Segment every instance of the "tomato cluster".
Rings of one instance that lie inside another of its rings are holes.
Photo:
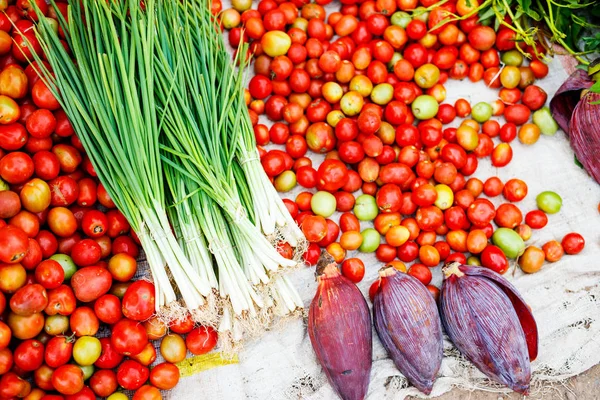
[[[65,114],[52,93],[36,73],[36,66],[26,61],[32,58],[24,39],[32,43],[32,49],[43,55],[33,31],[33,22],[38,18],[28,0],[21,0],[5,8],[6,2],[0,2],[0,144],[0,399],[92,399],[106,397],[117,400],[126,395],[116,391],[120,388],[135,391],[135,399],[160,399],[160,390],[172,389],[179,381],[179,368],[174,364],[184,359],[189,349],[192,354],[202,354],[214,349],[218,335],[212,328],[196,327],[189,316],[167,326],[155,317],[154,284],[144,280],[132,281],[138,269],[139,242],[126,219],[117,209],[97,177],[93,167]],[[52,22],[56,19],[55,10],[43,0],[35,0],[39,8]],[[155,366],[158,348],[165,361]],[[57,8],[66,15],[66,3],[60,1]]]
[[[529,47],[515,40],[515,32],[501,25],[498,31],[478,23],[477,0],[447,1],[437,7],[435,0],[344,0],[337,11],[328,14],[324,8],[331,0],[310,3],[305,0],[260,0],[254,10],[247,1],[236,1],[219,15],[232,47],[247,41],[255,75],[249,82],[246,98],[263,167],[279,192],[287,192],[298,185],[309,189],[284,202],[311,244],[304,258],[309,265],[315,264],[323,247],[341,264],[342,273],[357,283],[364,277],[364,265],[356,258],[345,259],[348,251],[374,252],[378,259],[420,279],[427,286],[431,280],[431,267],[453,261],[482,265],[503,274],[509,265],[505,252],[522,251],[513,234],[499,234],[490,242],[496,227],[514,230],[521,242],[544,225],[545,211],[538,210],[527,213],[526,221],[516,204],[527,195],[527,186],[518,178],[503,182],[495,176],[483,182],[472,176],[481,161],[488,158],[495,167],[504,167],[513,159],[512,141],[518,138],[523,145],[534,144],[542,134],[554,134],[556,125],[545,106],[547,95],[535,82],[549,74],[541,46]],[[447,79],[481,81],[500,92],[496,101],[471,104],[465,99],[445,104]],[[559,258],[556,242],[547,245],[542,260],[555,261]],[[325,161],[318,166],[307,156],[308,152],[325,154]],[[507,201],[496,208],[488,198],[502,195]],[[361,230],[360,221],[371,221],[374,227]],[[463,120],[457,128],[445,126],[459,118]],[[338,223],[331,219],[335,211],[342,213]],[[259,118],[264,115],[273,122],[270,127]],[[278,148],[264,149],[267,144],[283,145]],[[522,266],[529,259],[527,251],[521,262]],[[492,117],[504,117],[504,123]],[[429,286],[434,295],[438,288]]]

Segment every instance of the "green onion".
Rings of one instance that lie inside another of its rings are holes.
[[[157,294],[157,311],[168,319],[179,317],[182,311],[191,313],[195,321],[216,327],[234,343],[246,335],[254,335],[272,322],[274,317],[291,314],[303,306],[300,297],[282,270],[298,265],[279,254],[271,241],[281,238],[300,248],[305,239],[261,168],[244,99],[244,68],[234,69],[217,24],[206,0],[146,0],[142,9],[139,1],[105,2],[83,0],[69,7],[69,23],[59,16],[73,59],[44,19],[38,24],[38,37],[52,69],[39,68],[61,103],[84,146],[103,184],[139,236],[154,278]]]
[[[152,6],[143,13],[137,1],[108,2],[84,1],[70,5],[68,23],[60,17],[74,61],[60,43],[59,38],[43,18],[38,25],[39,39],[54,76],[44,67],[42,72],[55,92],[83,144],[100,179],[120,211],[124,214],[139,237],[155,281],[157,312],[169,313],[168,307],[176,305],[176,292],[169,279],[169,271],[187,308],[196,309],[205,303],[205,296],[210,295],[210,282],[199,277],[178,244],[169,224],[166,212],[163,167],[159,145],[159,117],[155,100],[156,81],[154,76],[155,16]]]

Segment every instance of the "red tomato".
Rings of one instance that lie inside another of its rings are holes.
[[[384,184],[378,191],[376,197],[376,201],[379,208],[382,212],[387,213],[394,213],[399,211],[402,203],[402,193],[400,189],[397,185],[393,184]]]
[[[52,289],[56,288],[60,286],[64,280],[64,270],[58,262],[54,260],[49,259],[43,261],[39,263],[35,269],[35,280],[46,289]]]
[[[133,355],[137,354],[143,350],[148,341],[147,333],[143,325],[139,322],[127,319],[122,319],[114,325],[112,329],[111,342],[112,345],[117,352],[124,355]]]
[[[326,236],[327,232],[327,223],[324,217],[318,216],[308,215],[301,224],[301,228],[306,238],[310,242],[318,242],[322,240]]]
[[[44,359],[44,345],[38,340],[29,339],[22,342],[14,349],[14,364],[16,366],[24,371],[33,371],[42,366]]]
[[[8,151],[12,151],[17,150],[21,148],[26,144],[28,137],[27,132],[23,126],[19,123],[14,123],[6,125],[0,125],[0,148]]]
[[[70,315],[74,310],[76,306],[76,299],[71,287],[63,284],[58,287],[59,288],[48,290],[48,304],[44,311],[48,315]]]
[[[60,108],[60,104],[47,86],[40,78],[33,86],[31,90],[31,95],[33,101],[37,107],[52,110],[56,110]]]
[[[138,362],[133,360],[126,360],[117,368],[117,380],[120,386],[127,390],[135,390],[141,387],[149,378],[149,369]]]
[[[64,336],[55,336],[48,341],[45,349],[44,360],[47,365],[52,368],[57,368],[67,363],[71,359],[74,340]]]
[[[143,321],[151,317],[155,311],[155,288],[152,283],[144,280],[139,280],[132,283],[127,290],[122,300],[122,309],[123,315],[127,318],[138,321]]]
[[[29,246],[29,239],[26,233],[18,227],[10,225],[0,227],[0,262],[12,264],[21,262],[25,259]]]
[[[585,241],[583,237],[577,233],[573,232],[568,234],[562,239],[561,244],[566,254],[577,254],[582,251],[585,246]]]
[[[31,386],[29,382],[23,379],[13,372],[8,372],[0,377],[0,397],[3,398],[10,399],[18,397],[22,398],[28,395],[31,391]]]
[[[59,367],[55,370],[52,376],[52,383],[54,387],[59,393],[67,395],[72,395],[77,393],[83,389],[84,385],[84,377],[82,369],[79,366],[71,364],[67,364]]]
[[[116,351],[114,346],[112,345],[111,338],[100,338],[101,348],[101,354],[97,361],[94,364],[95,367],[102,368],[110,369],[115,368],[120,364],[124,357]]]
[[[71,251],[71,256],[76,265],[81,267],[88,266],[95,264],[101,259],[101,248],[98,243],[91,239],[83,239],[74,245]]]
[[[218,338],[218,334],[213,328],[209,327],[199,326],[201,327],[194,328],[187,336],[185,340],[186,346],[191,353],[195,355],[199,355],[207,353],[211,351],[216,346]]]
[[[89,307],[82,306],[84,307],[79,307],[70,315],[69,324],[71,330],[76,337],[87,336],[94,336],[98,332],[99,326],[99,321],[96,315],[93,310]]]
[[[413,264],[409,269],[407,273],[412,276],[419,280],[423,285],[427,285],[431,282],[432,274],[429,268],[422,264]]]
[[[339,189],[347,183],[349,178],[346,165],[342,161],[331,159],[326,159],[319,167],[318,172],[319,184],[322,189],[333,192]]]
[[[48,298],[46,290],[41,284],[28,284],[17,290],[10,299],[10,307],[13,312],[18,315],[27,316],[43,311],[46,307],[48,303]]]
[[[0,159],[0,176],[2,179],[10,184],[18,185],[26,182],[33,174],[35,170],[34,164],[30,156],[22,152],[13,152],[6,155]]]
[[[150,381],[153,385],[162,390],[169,390],[175,387],[179,381],[180,373],[179,369],[173,364],[166,362],[156,365],[150,372]]]
[[[480,255],[480,259],[483,266],[501,274],[505,272],[508,268],[509,264],[506,256],[500,248],[494,245],[489,244],[485,248]]]
[[[83,302],[88,302],[93,301],[109,291],[112,281],[112,277],[109,271],[105,268],[97,266],[87,266],[76,271],[71,278],[71,285],[77,299]],[[92,242],[97,245],[93,240]]]
[[[95,394],[100,397],[108,397],[117,390],[118,385],[116,375],[116,373],[111,370],[104,369],[100,370],[97,370],[92,376],[89,381],[90,387]]]
[[[341,270],[343,275],[347,278],[353,282],[358,283],[363,279],[365,272],[365,268],[364,264],[362,260],[358,258],[349,258],[344,261],[341,266]]]

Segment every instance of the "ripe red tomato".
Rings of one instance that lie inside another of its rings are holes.
[[[10,299],[10,307],[13,312],[18,315],[27,316],[43,311],[46,307],[48,303],[48,299],[46,290],[41,284],[27,284],[16,291]]]
[[[505,183],[502,193],[504,197],[511,202],[518,202],[522,200],[526,197],[528,190],[527,184],[523,181],[519,179],[514,178],[509,180]]]
[[[467,208],[467,215],[470,222],[475,226],[479,228],[484,227],[492,221],[496,215],[496,211],[493,204],[489,200],[485,199],[477,199]]]
[[[77,299],[83,302],[88,302],[93,301],[109,291],[112,281],[112,277],[110,273],[106,268],[99,266],[86,266],[76,271],[71,278],[71,285]],[[96,242],[90,239],[84,239],[89,240],[99,247]]]
[[[124,318],[115,324],[112,329],[111,343],[115,351],[124,355],[134,355],[140,353],[144,348],[148,341],[147,333],[143,325],[139,322]]]
[[[179,381],[180,373],[179,369],[173,364],[166,362],[156,365],[150,372],[150,381],[153,385],[162,390],[169,390],[175,387]]]
[[[322,240],[326,236],[327,232],[327,223],[325,219],[321,216],[308,215],[301,224],[301,228],[306,238],[310,242],[318,242]]]
[[[509,264],[506,256],[500,248],[494,245],[489,244],[485,248],[480,255],[480,259],[483,266],[501,274],[508,270]]]
[[[48,293],[48,304],[44,311],[48,315],[70,315],[74,310],[76,306],[76,299],[72,289],[68,286],[62,283],[58,288],[49,290]]]
[[[348,182],[349,177],[346,165],[341,161],[333,159],[326,159],[319,167],[318,172],[319,186],[324,190],[332,192],[338,190]]]
[[[44,346],[39,340],[29,339],[20,343],[15,349],[13,354],[14,356],[14,365],[24,371],[33,371],[42,366],[44,359]]]
[[[21,261],[25,258],[29,246],[27,234],[20,229],[10,225],[0,228],[0,262],[5,263],[17,263]]]
[[[35,280],[46,289],[53,289],[59,287],[63,283],[64,279],[64,271],[61,265],[55,260],[48,259],[39,263],[35,269]]]
[[[117,380],[120,386],[127,390],[135,390],[141,387],[149,378],[149,369],[138,362],[133,360],[127,360],[120,364],[117,370]]]
[[[402,193],[400,188],[397,185],[389,183],[382,186],[378,191],[376,195],[376,201],[379,208],[383,213],[394,213],[399,211],[401,207],[402,203]]]
[[[95,394],[100,397],[107,397],[116,391],[118,386],[116,374],[114,371],[106,369],[102,369],[96,371],[92,376],[89,381],[90,387]]]
[[[40,178],[47,181],[51,180],[55,178],[59,175],[60,171],[60,164],[58,158],[54,154],[49,151],[43,151],[36,152],[33,156],[35,174]]]
[[[124,357],[124,356],[118,353],[112,343],[110,338],[100,338],[101,350],[101,355],[94,364],[95,367],[109,369],[116,368],[120,364]]]
[[[95,264],[101,259],[101,248],[98,243],[91,239],[83,239],[74,245],[71,252],[71,256],[76,265],[81,267],[88,266]]]
[[[512,229],[521,224],[523,217],[521,211],[514,204],[510,203],[503,203],[498,207],[496,211],[496,215],[494,221],[499,227],[503,227],[507,228]]]
[[[56,110],[60,108],[60,104],[47,86],[44,81],[40,79],[32,86],[31,93],[32,99],[36,106],[40,108],[52,110]]]
[[[70,315],[69,324],[71,330],[76,337],[87,336],[94,336],[98,331],[100,323],[97,317],[92,308],[83,306],[79,307]]]
[[[0,377],[0,397],[8,399],[15,398],[20,397],[18,398],[26,397],[31,391],[31,386],[28,381],[23,379],[13,372],[8,372]]]
[[[82,369],[79,366],[71,364],[66,364],[57,368],[52,375],[52,383],[56,391],[65,395],[72,395],[77,393],[83,389],[84,385],[84,377]]]
[[[122,309],[123,315],[127,318],[138,321],[143,321],[151,317],[155,311],[155,288],[152,283],[144,280],[139,280],[132,283],[126,291],[122,301]]]
[[[430,269],[426,266],[422,264],[413,264],[409,269],[407,273],[420,281],[423,285],[427,285],[431,282],[432,276]]]
[[[21,148],[26,144],[28,137],[27,132],[23,126],[19,123],[11,123],[13,124],[0,125],[0,148],[8,151],[12,151],[17,150]]]
[[[363,279],[365,272],[365,266],[362,260],[358,258],[349,258],[344,261],[341,266],[341,270],[343,275],[347,278],[353,282],[358,283]]]
[[[2,179],[10,184],[18,185],[24,183],[33,175],[35,168],[33,161],[30,156],[22,152],[10,152],[0,159],[0,176]]]
[[[44,360],[47,365],[52,368],[57,368],[67,363],[71,359],[74,342],[71,338],[64,336],[55,336],[48,341],[45,349]]]
[[[583,237],[577,233],[573,232],[568,234],[562,239],[561,244],[566,254],[577,254],[582,251],[585,246],[585,241]]]
[[[532,210],[526,214],[525,219],[526,224],[533,229],[540,229],[544,227],[548,222],[548,217],[543,211],[539,210]]]
[[[218,334],[213,328],[201,326],[196,328],[189,332],[185,340],[186,347],[191,353],[195,355],[199,355],[207,353],[211,351],[216,346],[218,338]]]
[[[90,210],[84,214],[82,219],[81,228],[86,235],[92,238],[97,238],[102,236],[105,234],[108,227],[108,220],[105,214],[99,210]]]

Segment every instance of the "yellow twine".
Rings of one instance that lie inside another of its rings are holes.
[[[226,358],[222,356],[222,353],[216,352],[212,353],[187,358],[176,364],[180,371],[181,377],[186,377],[194,375],[203,371],[222,366],[234,364],[238,364],[239,362],[237,356],[230,358]]]

